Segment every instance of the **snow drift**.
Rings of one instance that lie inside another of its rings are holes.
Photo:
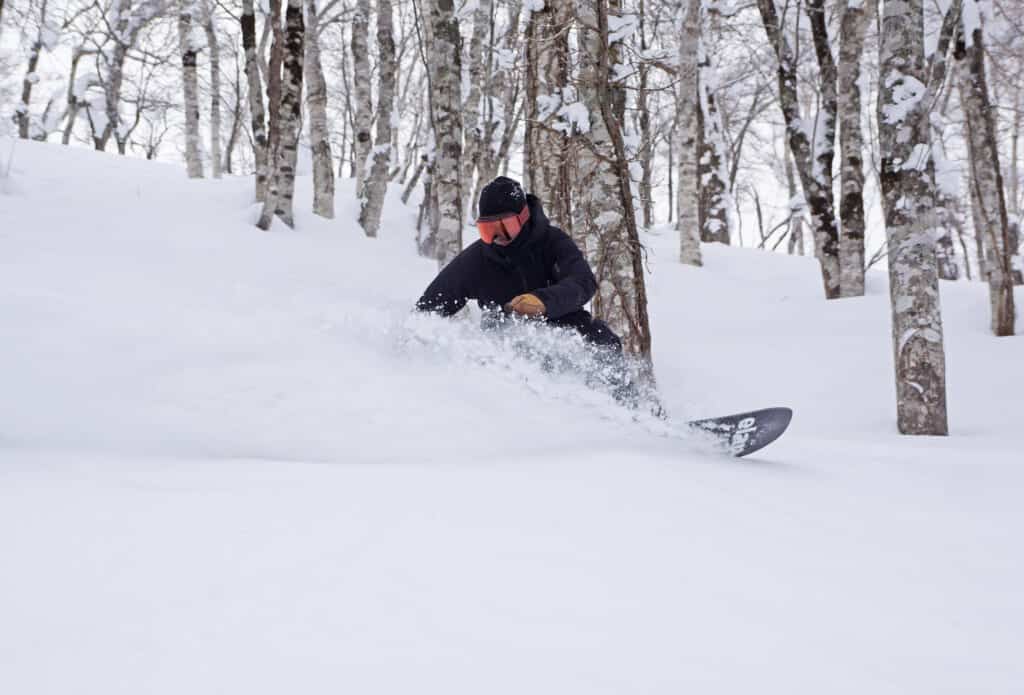
[[[1024,465],[1017,439],[1024,381],[1021,340],[989,337],[986,288],[974,283],[943,284],[951,428],[949,438],[907,438],[896,435],[885,276],[871,274],[867,298],[824,302],[814,260],[707,246],[703,270],[675,264],[676,236],[664,229],[646,235],[656,370],[663,401],[677,419],[772,405],[793,406],[795,421],[785,438],[743,463],[708,453],[670,428],[635,419],[569,375],[549,374],[478,331],[475,317],[445,321],[408,311],[436,268],[413,253],[414,212],[390,197],[381,239],[361,238],[349,189],[341,189],[335,222],[299,214],[297,230],[257,231],[249,179],[190,182],[177,167],[19,141],[9,177],[0,186],[0,691],[23,693],[339,692],[378,693],[913,693],[1015,693],[1023,677],[1024,563],[1019,552]],[[296,200],[310,200],[308,181],[300,180]]]

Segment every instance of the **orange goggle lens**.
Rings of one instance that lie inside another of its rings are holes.
[[[492,244],[495,238],[503,236],[510,242],[517,237],[525,223],[529,218],[529,209],[525,205],[521,212],[497,219],[477,221],[478,230],[483,243]]]

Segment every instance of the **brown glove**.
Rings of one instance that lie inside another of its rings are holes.
[[[505,305],[505,309],[510,312],[525,316],[534,317],[543,315],[546,309],[544,304],[535,294],[522,294],[513,298],[509,303]]]

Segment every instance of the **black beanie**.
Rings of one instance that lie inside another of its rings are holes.
[[[503,176],[499,176],[482,188],[478,208],[479,215],[478,219],[492,219],[519,213],[526,204],[526,196],[519,182]]]

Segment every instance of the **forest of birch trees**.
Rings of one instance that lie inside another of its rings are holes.
[[[447,264],[471,238],[480,187],[498,174],[513,176],[542,200],[551,219],[575,238],[600,280],[591,308],[620,334],[627,349],[643,362],[653,355],[645,283],[644,235],[678,233],[678,263],[702,266],[702,241],[813,257],[820,269],[822,301],[863,296],[868,268],[888,272],[899,431],[945,435],[947,419],[940,280],[984,283],[992,339],[1016,333],[1013,285],[1021,283],[1022,164],[1019,139],[1024,127],[1024,4],[1016,0],[170,0],[0,0],[0,134],[145,158],[182,161],[189,177],[249,176],[260,229],[296,227],[295,206],[334,220],[336,182],[352,178],[359,216],[335,221],[339,232],[378,236],[387,190],[418,211],[407,236],[420,254]],[[295,197],[295,175],[312,176],[312,200]]]

